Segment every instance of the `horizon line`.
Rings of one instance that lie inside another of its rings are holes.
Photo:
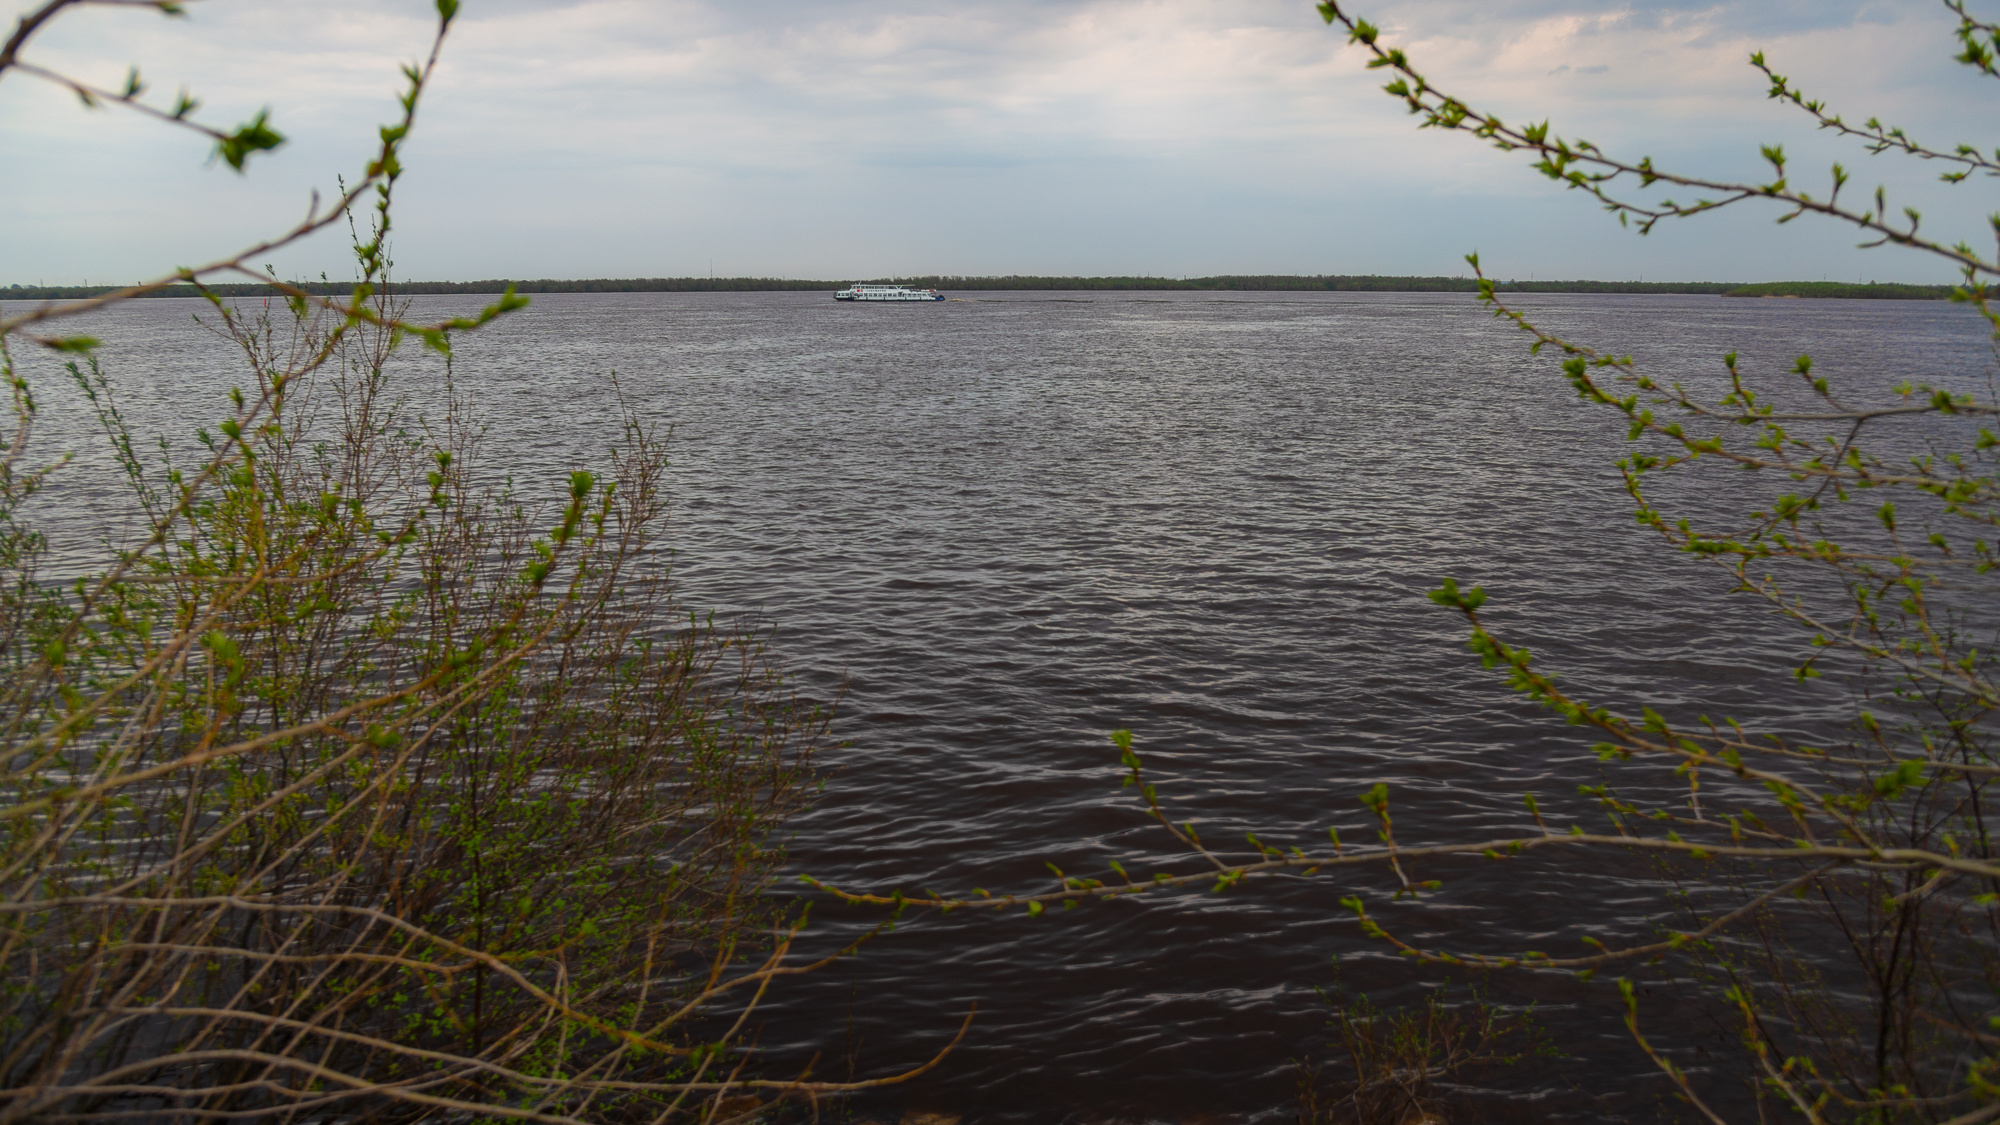
[[[856,283],[885,283],[969,291],[1128,290],[1403,292],[1477,292],[1480,280],[1466,275],[1296,274],[1226,274],[1174,277],[1143,275],[955,275],[933,274],[834,280],[769,277],[707,277],[488,279],[468,281],[388,281],[381,287],[407,295],[498,294],[510,289],[518,293],[639,292],[747,292],[837,290]],[[1778,281],[1757,283],[1739,282],[1488,278],[1496,290],[1521,293],[1701,294],[1751,296],[1831,296],[1918,299],[1948,299],[1958,286],[1899,282]],[[103,285],[47,286],[14,283],[0,288],[0,300],[57,300],[95,298],[135,286]],[[134,297],[256,296],[273,288],[266,282],[197,285],[175,282]],[[317,296],[339,296],[352,292],[355,283],[320,280],[287,283]]]

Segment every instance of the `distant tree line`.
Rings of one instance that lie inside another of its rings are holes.
[[[899,283],[916,287],[963,291],[1124,290],[1416,292],[1478,292],[1476,278],[1367,275],[1224,275],[1200,278],[1008,276],[991,277],[941,276],[859,279],[866,283]],[[1495,291],[1533,293],[1698,294],[1736,296],[1947,300],[1954,286],[1887,283],[1778,282],[1755,284],[1735,282],[1657,282],[1581,280],[1523,281],[1495,282]],[[815,291],[846,287],[854,281],[737,277],[733,278],[665,278],[440,282],[397,282],[393,288],[402,295],[487,294],[516,293],[713,292]],[[12,286],[0,287],[0,300],[61,300],[94,298],[119,291],[115,286]],[[249,297],[273,295],[272,287],[263,283],[212,284],[207,288],[218,296]],[[352,283],[293,283],[290,287],[322,297],[350,295]],[[138,295],[153,297],[194,297],[193,286],[171,285]]]
[[[1864,284],[1821,282],[1776,282],[1745,286],[1731,291],[1726,295],[1744,297],[1785,297],[1875,299],[1908,299],[1929,300],[1948,299],[1954,287],[1872,282]]]

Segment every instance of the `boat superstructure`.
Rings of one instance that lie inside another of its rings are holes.
[[[864,284],[857,283],[847,288],[833,292],[835,300],[874,302],[899,301],[944,301],[944,296],[935,289],[915,290],[899,285]]]

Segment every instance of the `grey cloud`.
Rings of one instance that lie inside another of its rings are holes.
[[[939,148],[914,148],[870,153],[859,158],[856,163],[863,167],[897,169],[992,169],[1021,167],[1035,162],[1026,157],[991,151],[955,151]]]

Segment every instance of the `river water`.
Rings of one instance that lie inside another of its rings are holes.
[[[1132,728],[1165,803],[1223,848],[1252,831],[1276,844],[1373,837],[1359,792],[1388,783],[1400,841],[1447,840],[1519,825],[1522,792],[1536,791],[1557,818],[1600,824],[1574,789],[1606,775],[1573,729],[1515,698],[1463,648],[1463,624],[1423,596],[1447,574],[1486,585],[1490,625],[1595,697],[1818,734],[1838,729],[1847,698],[1833,677],[1801,688],[1786,673],[1808,650],[1711,568],[1673,553],[1631,519],[1616,467],[1623,429],[1577,402],[1556,367],[1462,294],[994,293],[938,304],[856,307],[813,294],[555,294],[459,343],[456,375],[490,429],[488,455],[530,492],[599,457],[615,417],[609,372],[646,417],[674,427],[676,571],[687,603],[764,615],[805,691],[842,702],[823,797],[794,826],[793,869],[857,890],[1049,890],[1048,862],[1096,875],[1114,858],[1142,872],[1187,866],[1121,785],[1109,729]],[[1043,915],[912,917],[858,958],[785,985],[761,1014],[760,1046],[778,1065],[833,1078],[886,1074],[930,1056],[979,1005],[968,1040],[933,1073],[850,1106],[863,1119],[927,1110],[977,1122],[1291,1120],[1301,1066],[1329,1056],[1328,997],[1409,1005],[1437,983],[1362,936],[1338,899],[1357,890],[1403,934],[1481,951],[1581,952],[1580,935],[1639,937],[1674,911],[1642,867],[1573,857],[1440,865],[1441,893],[1393,906],[1384,876],[1280,881]],[[1536,295],[1517,300],[1548,327],[1640,360],[1653,375],[1713,386],[1727,349],[1773,382],[1802,350],[1839,384],[1870,388],[1984,372],[1992,359],[1977,317],[1945,303]],[[1488,983],[1491,1003],[1535,1008],[1563,1055],[1483,1072],[1463,1094],[1480,1119],[1650,1121],[1683,1113],[1624,1031],[1611,984],[1517,974]],[[220,417],[233,372],[225,345],[190,328],[191,302],[158,299],[87,318],[139,433]],[[1734,1040],[1677,984],[1649,981],[1644,1011],[1699,1075],[1704,1051]],[[47,406],[41,442],[86,447],[75,403],[34,359]],[[817,949],[881,918],[814,895]],[[1702,512],[1775,484],[1723,477],[1669,496]],[[416,298],[417,318],[469,312],[481,298]]]

